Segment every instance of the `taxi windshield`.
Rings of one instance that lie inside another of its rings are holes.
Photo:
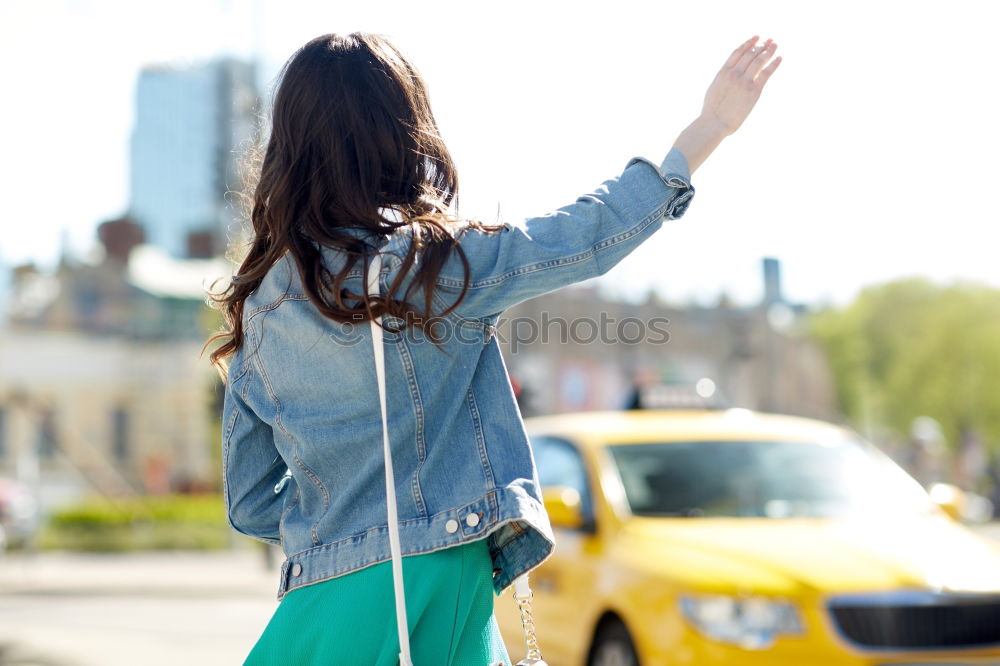
[[[736,517],[781,518],[823,517],[835,518],[890,513],[894,515],[924,513],[930,510],[930,499],[916,481],[874,447],[855,440],[838,440],[833,443],[785,441],[689,441],[611,445],[609,449],[617,466],[631,510],[635,515],[669,517]]]

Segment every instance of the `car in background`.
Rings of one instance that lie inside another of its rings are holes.
[[[534,618],[543,655],[549,666],[621,666],[742,665],[835,666],[1000,664],[1000,548],[978,537],[947,514],[914,479],[873,446],[848,429],[820,421],[733,409],[570,413],[527,420],[545,503],[558,540],[554,554],[531,574]],[[515,605],[506,594],[497,600],[496,612],[506,643],[515,657],[524,639]]]

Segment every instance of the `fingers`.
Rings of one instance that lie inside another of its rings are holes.
[[[755,46],[759,36],[755,35],[735,49],[720,72],[729,76],[742,77],[747,77],[752,80],[756,79],[775,52],[777,47],[776,42],[769,38],[761,47]],[[766,72],[766,77],[770,77],[780,60],[780,56],[776,61],[771,63]],[[766,78],[758,82],[762,85]]]
[[[755,35],[736,48],[726,62],[725,67],[730,68],[734,68],[744,55],[751,50],[759,37],[758,35]]]
[[[751,79],[764,64],[760,61],[762,57],[770,55],[773,51],[774,43],[769,38],[762,47],[754,47],[746,51],[741,57],[734,68],[738,74],[751,73]],[[756,71],[753,67],[757,67]]]
[[[760,85],[763,86],[777,68],[782,60],[782,56],[777,56],[761,73],[757,80]]]
[[[756,36],[750,43],[749,47],[743,49],[739,57],[733,67],[736,73],[741,74],[745,72],[752,61],[761,50],[760,48],[756,46]],[[766,43],[767,44],[771,43],[769,39]]]

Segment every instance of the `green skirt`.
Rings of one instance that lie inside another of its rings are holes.
[[[329,580],[297,588],[286,593],[243,666],[303,666],[308,665],[397,666],[399,653],[391,563],[387,561]],[[426,554],[404,557],[403,568],[411,652],[414,666],[486,666],[494,664],[511,665],[493,613],[492,563],[486,540],[482,540]]]

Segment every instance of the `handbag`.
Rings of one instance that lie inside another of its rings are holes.
[[[399,666],[413,666],[411,660],[402,571],[402,561],[394,480],[388,429],[383,333],[380,316],[371,320],[372,338],[376,372],[379,385],[379,394],[382,424],[387,511],[394,591],[397,629],[400,647]],[[528,654],[514,666],[547,666],[542,658],[535,633],[531,609],[532,594],[526,573],[514,580],[514,598],[518,606]],[[369,268],[368,281],[368,294],[376,296],[380,295],[379,276],[381,269],[381,257],[377,250]]]

